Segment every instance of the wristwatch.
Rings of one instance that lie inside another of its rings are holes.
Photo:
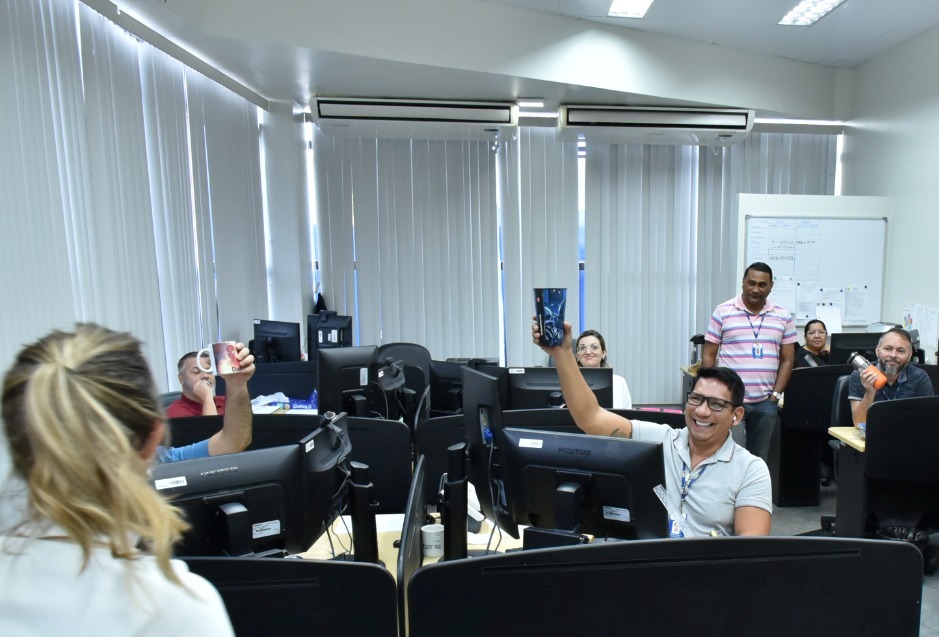
[[[776,398],[777,402],[783,399],[783,393],[777,391],[773,391],[771,394],[772,397]]]

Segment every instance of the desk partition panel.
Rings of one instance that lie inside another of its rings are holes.
[[[419,570],[409,582],[409,637],[477,637],[481,635],[663,635],[791,637],[797,635],[870,637],[919,635],[923,558],[914,546],[896,542],[795,537],[769,538],[720,538],[630,541],[519,552],[430,565]]]

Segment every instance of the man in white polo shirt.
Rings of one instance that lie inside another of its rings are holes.
[[[742,294],[717,306],[712,316],[707,330],[701,367],[726,366],[737,372],[745,383],[745,416],[746,448],[752,453],[766,460],[774,430],[779,427],[778,403],[789,380],[793,368],[795,348],[798,338],[791,312],[767,299],[773,287],[772,269],[764,263],[756,262],[746,268],[742,282]]]

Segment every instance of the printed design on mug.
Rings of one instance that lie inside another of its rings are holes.
[[[543,323],[539,326],[543,342],[551,344],[558,344],[562,342],[564,334],[563,325],[566,301],[566,290],[562,288],[544,288],[540,297],[536,295],[536,304],[540,306],[539,317],[543,318]]]

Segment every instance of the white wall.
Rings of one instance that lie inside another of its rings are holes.
[[[939,78],[936,68],[939,57],[939,28],[934,28],[915,39],[856,68],[854,110],[845,138],[843,193],[847,195],[881,195],[890,197],[890,222],[888,227],[883,321],[901,322],[903,303],[907,301],[939,307],[939,282],[935,279],[939,269],[939,202],[936,197],[939,180]],[[936,343],[924,344],[931,357]]]

